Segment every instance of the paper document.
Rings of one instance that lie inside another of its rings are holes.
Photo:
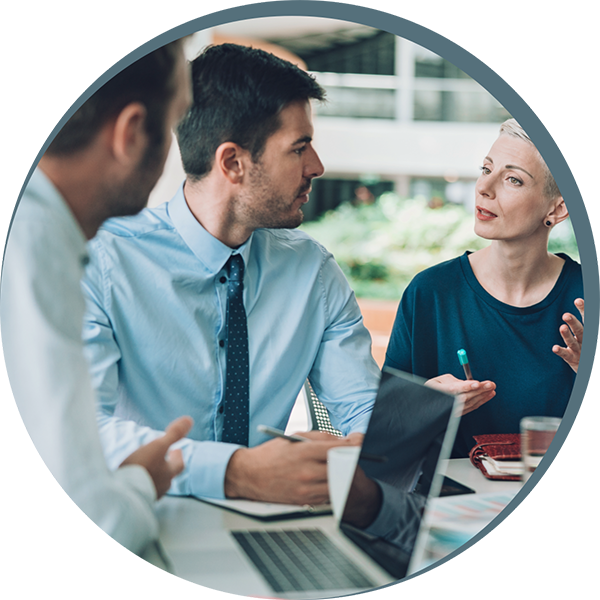
[[[426,509],[426,520],[427,536],[423,557],[415,571],[426,567],[443,558],[467,542],[493,520],[510,503],[517,491],[497,493],[483,493],[438,497],[429,502]]]
[[[493,475],[523,475],[524,466],[522,461],[507,461],[495,460],[489,457],[485,456],[480,459],[485,465],[488,474]]]
[[[316,506],[308,505],[295,505],[261,502],[249,500],[223,499],[217,499],[201,497],[201,501],[259,519],[268,520],[299,517],[306,516],[331,514],[331,507],[329,504]]]
[[[512,492],[473,494],[434,498],[427,509],[427,519],[429,527],[437,529],[444,529],[464,531],[473,535],[496,517],[509,503],[513,499],[517,491]]]

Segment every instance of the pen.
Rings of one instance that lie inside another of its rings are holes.
[[[283,431],[264,425],[258,425],[257,430],[273,437],[278,437],[293,442],[307,442],[312,440],[298,435],[286,435]],[[386,462],[388,457],[361,453],[359,457],[361,459],[376,462]]]
[[[464,349],[460,349],[457,353],[458,358],[460,363],[463,367],[465,375],[467,380],[471,380],[473,379],[469,364],[469,363],[466,351]]]
[[[283,431],[264,425],[258,425],[257,430],[262,433],[264,433],[273,437],[278,437],[293,442],[301,442],[310,441],[309,439],[298,435],[286,435]]]

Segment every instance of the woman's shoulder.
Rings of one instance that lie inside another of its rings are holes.
[[[581,267],[580,263],[575,260],[565,253],[557,253],[556,256],[557,256],[565,261],[565,267],[569,270],[576,272],[581,272]]]
[[[431,287],[436,288],[450,280],[455,284],[457,283],[457,277],[462,277],[464,265],[463,264],[466,259],[468,264],[468,252],[460,256],[440,263],[427,268],[415,275],[411,282],[410,286],[421,288]]]
[[[581,264],[573,259],[568,255],[564,253],[558,253],[555,255],[564,260],[564,264],[559,281],[560,287],[563,287],[581,296],[583,295],[583,281]]]
[[[564,261],[559,281],[563,280],[577,283],[582,281],[582,273],[581,264],[565,253],[556,253],[555,255]]]

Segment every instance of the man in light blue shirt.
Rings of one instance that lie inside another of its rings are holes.
[[[177,130],[187,180],[170,202],[137,216],[109,221],[90,246],[91,260],[83,286],[89,304],[83,332],[95,386],[98,392],[100,430],[109,463],[115,465],[136,447],[157,437],[174,415],[189,414],[196,422],[188,438],[180,444],[187,468],[173,483],[170,492],[198,496],[244,498],[300,504],[327,501],[326,453],[333,445],[359,443],[368,422],[380,375],[370,353],[370,340],[353,293],[331,254],[306,234],[294,230],[302,221],[302,205],[307,202],[312,179],[323,174],[323,167],[312,145],[311,99],[323,100],[324,92],[311,76],[287,62],[261,51],[227,44],[209,48],[192,63],[194,105]],[[227,263],[233,254],[243,258],[243,302],[247,318],[249,371],[249,412],[248,447],[223,441],[224,395],[231,378],[227,372]],[[316,432],[308,433],[309,445],[271,439],[256,430],[260,423],[284,429],[297,396],[307,377],[331,414],[332,423],[347,437],[340,439]]]

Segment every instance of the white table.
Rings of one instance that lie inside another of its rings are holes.
[[[190,581],[212,589],[249,596],[273,596],[273,593],[242,552],[232,551],[234,545],[229,532],[233,530],[280,528],[292,529],[318,525],[327,529],[330,534],[339,536],[339,543],[363,564],[364,559],[348,541],[338,531],[332,516],[325,516],[277,521],[268,523],[240,515],[190,498],[165,497],[156,504],[160,527],[160,541],[176,575]],[[489,481],[466,459],[448,460],[447,471],[448,476],[470,487],[480,494],[492,492],[517,492],[521,486],[520,482]]]

